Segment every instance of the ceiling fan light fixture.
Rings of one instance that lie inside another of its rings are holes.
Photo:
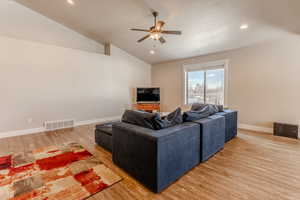
[[[148,29],[133,28],[129,30],[136,31],[145,32],[149,33],[148,34],[137,41],[138,43],[142,42],[147,39],[150,38],[154,40],[158,41],[162,44],[166,43],[166,41],[163,36],[166,34],[173,35],[181,35],[182,33],[181,31],[167,30],[163,30],[163,26],[165,25],[165,22],[161,21],[157,21],[158,12],[153,12],[154,20],[154,25]]]
[[[67,0],[67,1],[70,5],[74,5],[76,3],[72,0]]]
[[[155,51],[154,50],[150,50],[149,54],[150,53],[152,55],[156,54],[155,53]]]
[[[241,30],[245,30],[249,28],[249,25],[247,24],[242,24],[240,27]]]
[[[150,37],[155,40],[159,40],[161,36],[161,34],[157,32],[153,33],[152,32]]]

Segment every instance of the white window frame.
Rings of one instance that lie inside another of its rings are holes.
[[[197,71],[206,70],[220,69],[224,69],[224,107],[227,107],[228,105],[228,88],[229,64],[229,60],[221,60],[217,61],[214,61],[205,63],[195,64],[187,64],[183,65],[183,78],[184,82],[183,83],[183,101],[185,106],[189,106],[192,104],[188,104],[187,99],[188,92],[187,77],[187,72]]]

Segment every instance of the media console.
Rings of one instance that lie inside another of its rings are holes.
[[[141,110],[149,112],[156,112],[154,111],[160,112],[160,103],[136,103],[138,104],[134,104],[133,107],[134,109]]]

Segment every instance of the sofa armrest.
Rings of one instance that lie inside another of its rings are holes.
[[[201,136],[200,141],[201,149],[200,158],[201,162],[203,162],[207,160],[224,147],[225,139],[225,118],[222,116],[217,115],[213,115],[207,118],[195,121],[195,123],[201,124],[200,125],[200,130]]]
[[[225,142],[229,142],[231,140],[235,137],[237,136],[238,118],[238,113],[237,111],[229,110],[225,110],[222,112],[216,113],[216,115],[220,115],[225,117],[225,127],[226,131],[225,136]]]
[[[113,126],[113,161],[115,163],[150,189],[155,192],[159,192],[181,176],[187,171],[199,163],[200,151],[200,136],[199,132],[200,126],[194,123],[186,123],[165,129],[157,131],[125,123],[121,123]]]

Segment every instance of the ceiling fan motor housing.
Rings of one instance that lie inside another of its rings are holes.
[[[151,13],[154,15],[152,16],[156,17],[160,14],[159,13],[155,11]]]
[[[162,34],[173,34],[180,35],[181,33],[181,31],[168,31],[162,30],[162,28],[165,24],[166,23],[162,21],[158,21],[157,23],[157,17],[159,14],[159,13],[155,11],[152,13],[154,17],[154,24],[149,30],[143,29],[130,29],[134,31],[141,31],[150,33],[139,40],[138,39],[138,43],[139,43],[143,41],[148,38],[151,38],[155,40],[159,40],[163,45],[166,41],[162,36]]]

